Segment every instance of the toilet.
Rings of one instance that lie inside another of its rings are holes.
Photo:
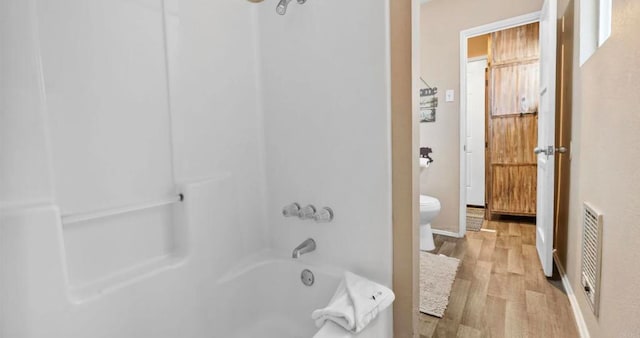
[[[431,225],[431,221],[437,216],[440,211],[441,205],[439,199],[426,195],[420,195],[420,234],[420,250],[425,251],[430,251],[435,249]]]
[[[420,250],[425,251],[430,251],[435,249],[435,247],[431,225],[431,221],[439,214],[441,207],[440,201],[434,197],[426,195],[420,195],[420,221],[419,225],[420,237]],[[430,161],[425,158],[420,158],[420,168],[422,173],[430,165]]]

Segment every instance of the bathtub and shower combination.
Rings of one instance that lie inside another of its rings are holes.
[[[323,334],[311,318],[312,311],[327,306],[347,269],[388,286],[392,279],[391,215],[390,184],[387,1],[329,1],[55,0],[8,0],[0,2],[0,177],[0,338],[298,338]],[[333,223],[320,225],[281,217],[281,207],[294,200],[332,205],[338,215]],[[355,338],[392,338],[392,311],[388,307]],[[318,249],[294,259],[291,251],[308,238],[314,238]],[[330,338],[348,337],[345,331]],[[335,50],[346,51],[336,58]]]
[[[77,282],[73,236],[66,233],[69,229],[56,206],[47,205],[18,209],[2,214],[0,232],[0,276],[2,301],[0,316],[0,337],[131,338],[147,337],[281,338],[314,337],[319,331],[311,317],[312,311],[326,306],[336,289],[345,270],[339,266],[311,263],[304,258],[314,255],[303,248],[296,260],[288,253],[265,249],[228,265],[228,239],[219,235],[226,230],[214,225],[224,223],[231,215],[221,206],[230,186],[225,178],[183,185],[184,200],[159,207],[169,208],[174,220],[182,229],[172,235],[178,239],[167,254],[84,283]],[[316,337],[391,337],[391,310],[385,310],[360,334],[352,336],[345,331],[340,335],[320,335]],[[308,273],[312,274],[311,285]]]

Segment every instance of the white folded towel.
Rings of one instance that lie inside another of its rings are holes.
[[[332,321],[346,329],[354,333],[358,333],[368,325],[377,315],[394,301],[395,297],[394,293],[388,288],[347,271],[327,307],[320,309],[314,311],[311,316],[319,328],[328,320]]]

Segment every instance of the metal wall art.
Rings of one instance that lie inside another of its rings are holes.
[[[437,95],[438,91],[437,87],[430,87],[422,77],[420,79],[423,83],[425,87],[420,89],[420,122],[435,122],[436,118],[436,109],[438,105],[438,100]]]

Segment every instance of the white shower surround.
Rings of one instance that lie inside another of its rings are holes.
[[[9,0],[0,4],[0,30],[2,90],[12,94],[0,101],[0,184],[0,336],[17,337],[215,337],[235,322],[222,320],[229,312],[218,304],[223,277],[251,257],[283,256],[308,236],[317,239],[318,251],[302,257],[305,264],[332,264],[391,286],[390,115],[389,111],[387,2],[382,0],[334,1],[309,1],[303,6],[293,5],[285,17],[277,16],[271,3],[152,0],[130,2]],[[148,233],[154,224],[143,224],[122,235],[123,226],[86,228],[81,232],[60,225],[60,213],[86,211],[164,197],[177,189],[187,196],[185,203],[165,209],[174,220]],[[135,42],[135,33],[153,32],[154,38],[141,48],[147,54],[130,56],[131,67],[148,56],[156,61],[142,64],[148,72],[133,74],[154,102],[137,102],[137,111],[119,111],[123,91],[108,92],[92,79],[122,80],[119,65],[91,64],[111,59],[108,54]],[[337,219],[329,225],[281,217],[280,208],[293,201],[333,207]],[[113,119],[90,134],[95,142],[84,145],[87,155],[78,156],[70,134],[86,132],[80,122],[87,112]],[[387,310],[376,327],[391,336],[391,310]],[[116,163],[128,170],[101,173],[105,163]],[[92,30],[76,30],[76,26],[97,21]],[[78,61],[73,57],[89,48],[91,52]],[[73,89],[80,85],[83,92],[75,99]],[[143,126],[138,135],[127,126]],[[130,243],[121,247],[118,241],[125,236]],[[101,135],[121,137],[116,143]],[[133,40],[112,38],[124,33]],[[237,301],[245,303],[250,300],[238,294]],[[149,180],[136,186],[138,177]],[[91,252],[83,261],[82,252]]]
[[[317,240],[318,249],[313,257],[323,261],[338,262],[354,272],[367,276],[387,285],[391,285],[392,269],[391,185],[390,134],[389,55],[387,41],[387,0],[330,1],[309,1],[303,5],[292,4],[285,16],[274,15],[272,6],[259,6],[259,43],[262,103],[265,126],[269,232],[272,246],[288,251],[310,236]],[[280,208],[292,202],[331,207],[335,214],[334,222],[323,224],[282,217]]]

